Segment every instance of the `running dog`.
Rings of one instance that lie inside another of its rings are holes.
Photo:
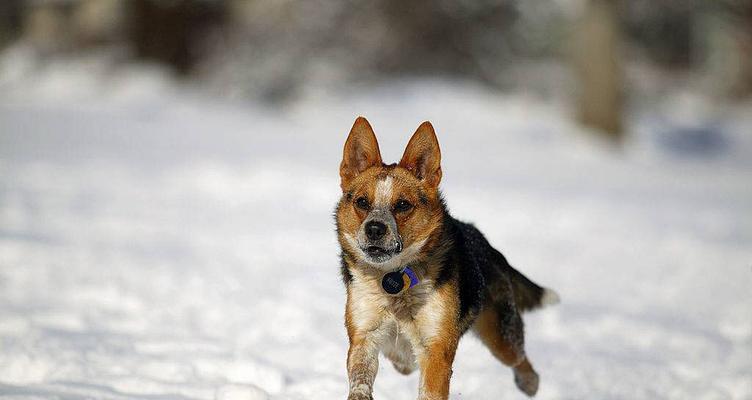
[[[341,271],[347,294],[345,321],[349,342],[347,361],[350,400],[372,399],[372,390],[378,367],[378,356],[381,351],[403,375],[420,368],[419,400],[447,399],[453,362],[459,340],[471,328],[499,361],[512,368],[516,386],[530,397],[538,391],[539,377],[525,354],[522,312],[559,302],[557,293],[534,283],[512,267],[501,253],[493,248],[477,228],[451,217],[438,188],[442,177],[440,148],[434,129],[429,122],[422,123],[410,140],[399,163],[383,164],[375,133],[366,118],[358,117],[345,143],[340,169],[342,195],[335,212],[338,239],[341,249]]]

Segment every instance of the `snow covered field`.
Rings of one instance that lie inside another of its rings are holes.
[[[150,71],[123,72],[103,80],[100,71],[62,65],[35,76],[0,76],[0,395],[5,398],[118,399],[342,399],[346,397],[344,298],[331,212],[338,197],[338,166],[344,140],[355,115],[367,115],[377,132],[385,159],[396,160],[416,126],[426,118],[434,122],[442,146],[445,196],[456,217],[475,222],[514,265],[536,281],[560,292],[561,305],[526,315],[528,352],[542,377],[539,399],[752,399],[752,114],[729,109],[722,122],[723,135],[714,154],[677,153],[655,130],[662,126],[649,117],[636,119],[636,135],[621,153],[579,131],[560,109],[523,96],[503,97],[466,84],[415,81],[328,95],[312,93],[283,110],[248,102],[222,103],[191,94]],[[461,342],[452,383],[452,399],[522,399],[509,370],[495,361],[477,339],[469,335]],[[418,376],[403,377],[382,361],[376,384],[377,400],[415,398]]]

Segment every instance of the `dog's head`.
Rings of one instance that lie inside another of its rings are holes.
[[[421,124],[410,140],[399,163],[388,165],[383,164],[375,134],[365,118],[359,117],[355,122],[345,143],[343,158],[340,166],[341,186],[343,194],[337,209],[337,223],[341,245],[362,262],[386,270],[401,267],[416,259],[442,223],[443,207],[438,188],[442,176],[439,145],[432,125],[428,121]]]

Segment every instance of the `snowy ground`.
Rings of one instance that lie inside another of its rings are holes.
[[[455,216],[475,222],[518,268],[535,280],[560,292],[564,303],[526,316],[528,351],[542,378],[539,399],[752,399],[752,227],[752,115],[730,109],[722,118],[720,139],[710,154],[679,150],[655,131],[664,126],[649,117],[637,119],[634,138],[621,153],[597,142],[573,126],[561,110],[523,96],[501,97],[472,86],[442,82],[409,82],[324,96],[311,94],[296,105],[282,109],[250,103],[221,103],[188,94],[151,71],[121,72],[101,82],[101,72],[65,65],[32,75],[0,78],[0,394],[13,398],[112,399],[344,399],[346,395],[344,305],[331,212],[338,196],[338,164],[342,145],[354,116],[366,115],[374,125],[386,159],[397,159],[414,128],[425,118],[434,122],[444,151],[444,193]],[[466,336],[461,343],[452,384],[452,399],[522,399],[509,370],[495,362],[475,337]],[[418,377],[402,377],[383,362],[375,385],[378,400],[415,398]]]

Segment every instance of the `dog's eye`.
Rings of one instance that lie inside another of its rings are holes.
[[[412,208],[412,204],[405,200],[400,200],[395,204],[394,209],[396,212],[404,212],[409,210]]]
[[[369,208],[369,204],[368,200],[364,197],[361,197],[357,198],[355,203],[357,207],[363,210],[368,210]]]

